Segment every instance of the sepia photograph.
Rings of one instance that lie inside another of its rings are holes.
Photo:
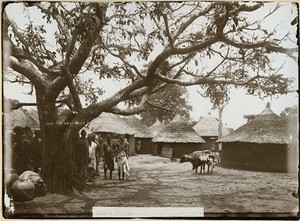
[[[2,60],[2,218],[9,219],[95,219],[117,218],[166,219],[299,219],[299,123],[298,106],[299,4],[291,2],[206,1],[25,1],[3,1],[2,5]]]

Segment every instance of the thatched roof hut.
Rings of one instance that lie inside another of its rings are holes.
[[[150,131],[152,132],[153,136],[155,136],[163,129],[164,125],[165,124],[161,123],[159,119],[157,119],[154,124],[149,127]]]
[[[221,162],[222,167],[251,170],[273,172],[288,172],[297,171],[297,149],[296,145],[289,145],[292,141],[292,132],[289,131],[287,121],[275,114],[271,109],[269,102],[263,112],[230,134],[217,141],[222,143]]]
[[[204,145],[206,150],[207,149],[208,149],[212,151],[219,151],[219,146],[216,142],[219,136],[219,121],[215,118],[210,115],[210,114],[207,116],[201,117],[198,123],[193,126],[193,128],[206,142]],[[232,132],[233,129],[224,127],[222,129],[222,136],[225,136]]]
[[[218,129],[219,125],[219,121],[215,118],[210,115],[200,118],[199,122],[192,128],[202,137],[204,136],[209,137],[218,137],[219,133]],[[233,129],[224,127],[222,129],[222,136],[225,136],[231,133]]]
[[[32,128],[33,129],[39,129],[39,122],[35,121],[33,117],[32,117],[28,114],[27,110],[23,109],[24,108],[20,108],[4,115],[4,125],[5,129],[11,130],[15,127],[17,126],[24,127],[28,126]]]
[[[152,141],[156,143],[156,149],[155,153],[159,154],[159,155],[171,158],[178,158],[185,154],[190,153],[194,151],[203,149],[202,144],[206,142],[196,133],[192,127],[179,116],[176,116],[173,120],[164,127],[152,140]]]
[[[175,143],[205,143],[201,136],[198,135],[193,128],[188,125],[178,114],[174,119],[161,130],[158,135],[157,135],[151,140],[154,142]]]
[[[261,143],[280,144],[288,144],[290,141],[290,136],[288,132],[288,125],[286,121],[272,111],[269,102],[263,112],[230,134],[218,140],[218,142],[226,143],[227,142],[239,142],[256,143],[263,144]]]
[[[136,131],[128,125],[125,122],[120,116],[110,113],[102,112],[97,118],[93,119],[90,123],[86,124],[83,128],[84,129],[89,133],[101,133],[99,132],[106,133],[113,133],[123,135],[127,134],[132,135],[133,135],[138,132]]]
[[[150,141],[153,137],[153,135],[150,130],[150,129],[143,124],[141,120],[140,120],[134,116],[126,116],[128,117],[123,117],[123,120],[132,128],[137,132],[134,134],[135,140],[135,153],[142,154],[150,154],[154,153],[154,143]]]
[[[126,123],[132,128],[136,131],[138,131],[133,135],[137,138],[152,138],[153,136],[149,128],[144,125],[141,120],[134,116],[127,116],[122,118],[125,122]]]

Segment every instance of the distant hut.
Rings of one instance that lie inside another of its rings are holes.
[[[163,129],[164,125],[165,124],[161,123],[159,119],[157,119],[154,124],[149,127],[150,130],[153,135],[154,136],[155,136]]]
[[[13,128],[17,126],[24,127],[28,126],[34,130],[36,130],[40,128],[39,122],[38,122],[32,117],[30,115],[25,109],[21,108],[18,109],[4,115],[4,129],[7,130],[13,130]]]
[[[206,142],[194,131],[194,129],[178,115],[174,119],[161,130],[160,133],[155,136],[152,141],[159,144],[162,149],[157,151],[160,155],[171,158],[179,158],[184,154],[203,149],[202,144]]]
[[[102,135],[103,136],[108,134],[112,134],[114,137],[112,138],[119,138],[121,134],[122,136],[127,135],[127,136],[129,143],[129,154],[131,155],[135,154],[135,150],[134,139],[133,135],[137,132],[127,124],[126,123],[120,116],[110,113],[103,112],[96,118],[82,128],[83,129],[84,129],[89,133],[97,133]]]
[[[31,109],[26,112],[35,120],[35,121],[39,123],[39,118],[38,111],[34,109]]]
[[[289,145],[292,141],[287,122],[272,111],[268,102],[264,111],[230,134],[217,141],[223,143],[221,157],[221,166],[231,168],[251,170],[273,172],[290,172],[292,168],[297,170],[297,165],[290,167],[289,159],[291,155],[295,155],[295,147],[289,150]]]
[[[217,138],[218,140],[219,132],[219,121],[215,118],[210,115],[203,117],[201,117],[199,121],[195,126],[194,124],[193,129],[207,142],[202,146],[206,149],[208,149],[214,151],[218,151],[218,145],[216,142]],[[222,135],[223,137],[229,134],[234,130],[230,128],[223,127],[222,130]]]
[[[150,130],[153,135],[153,137],[154,137],[163,129],[165,125],[158,119],[156,119],[155,123],[149,127]],[[154,150],[153,154],[155,155],[159,155],[158,153],[159,145],[161,148],[161,144],[159,143],[154,143]]]
[[[140,145],[140,149],[138,151],[136,147],[137,153],[144,154],[152,154],[154,150],[154,145],[151,141],[151,140],[153,137],[153,136],[149,128],[144,125],[141,120],[134,116],[128,116],[123,118],[124,121],[138,133],[136,133],[134,134],[136,146],[137,148],[137,145]],[[140,144],[137,143],[140,142]]]

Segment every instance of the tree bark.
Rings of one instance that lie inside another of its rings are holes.
[[[64,142],[63,136],[66,129],[63,125],[59,125],[57,121],[57,109],[55,105],[55,101],[48,98],[50,97],[45,97],[41,92],[37,94],[37,104],[39,116],[42,137],[43,159],[42,172],[41,170],[42,177],[45,181],[48,189],[51,193],[61,193],[70,191],[74,185],[72,183],[72,177],[74,173],[75,175],[77,170],[76,165],[76,158],[74,158],[72,152],[68,154],[66,150],[66,146]]]

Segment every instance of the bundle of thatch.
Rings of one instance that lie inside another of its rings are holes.
[[[253,119],[248,122],[230,134],[218,140],[218,142],[240,142],[249,143],[282,144],[286,144],[290,143],[290,136],[288,130],[288,126],[287,121],[283,119],[272,111],[269,102],[264,111]]]
[[[150,130],[153,135],[154,136],[155,136],[163,129],[164,125],[164,124],[161,123],[159,119],[157,119],[154,124],[149,127]]]
[[[218,130],[219,125],[219,121],[215,118],[210,115],[204,117],[202,117],[199,121],[193,128],[200,136],[213,137],[218,137],[219,133],[219,128]],[[229,134],[234,130],[230,128],[223,127],[222,130],[222,136],[225,136]]]
[[[15,126],[25,127],[27,126],[32,128],[33,129],[39,129],[39,123],[34,120],[33,117],[31,117],[25,109],[21,108],[18,109],[13,111],[9,113],[5,114],[4,119],[4,125],[5,129],[12,130]]]
[[[159,134],[155,136],[152,140],[154,142],[175,143],[205,143],[205,141],[195,132],[193,128],[188,125],[178,114],[174,119],[161,130]]]
[[[82,128],[83,129],[84,129],[89,133],[97,133],[103,132],[108,133],[112,133],[124,135],[126,134],[133,135],[137,132],[125,123],[125,122],[120,116],[110,113],[103,112],[96,118]]]
[[[134,116],[126,116],[128,117],[123,117],[123,120],[132,128],[136,131],[138,132],[134,134],[135,137],[140,138],[152,138],[153,136],[149,128],[144,125],[139,119]]]

